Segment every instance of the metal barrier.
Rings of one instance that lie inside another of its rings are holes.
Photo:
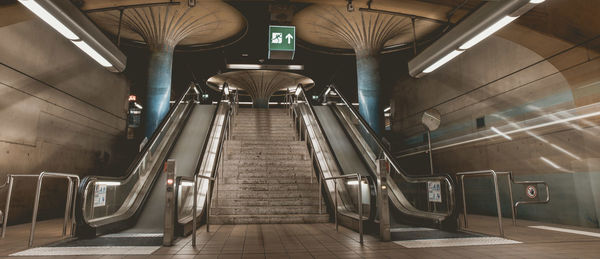
[[[358,181],[357,195],[358,205],[359,230],[360,238],[360,244],[363,244],[363,230],[362,195],[362,189],[361,182],[363,177],[357,173],[356,174],[337,176],[335,177],[323,178],[320,185],[319,194],[323,193],[322,192],[322,185],[323,181],[341,179],[356,178]],[[337,208],[338,210],[337,197],[337,183],[338,182],[334,181],[334,214],[336,231],[338,231],[338,215]]]
[[[513,176],[512,172],[497,172],[493,170],[482,170],[480,171],[461,172],[456,174],[459,177],[462,193],[464,221],[464,228],[468,227],[467,213],[465,189],[464,178],[466,176],[482,176],[491,175],[493,180],[496,203],[498,218],[498,225],[500,236],[504,237],[504,232],[502,222],[502,216],[499,193],[498,180],[498,176],[505,175],[507,176],[508,184],[507,182],[511,205],[511,212],[513,224],[516,227],[516,208],[521,204],[544,204],[550,202],[549,186],[543,181],[516,181]],[[513,198],[512,183],[517,184],[544,184],[546,191],[546,199],[542,201],[520,201],[514,202]]]
[[[23,175],[8,175],[8,190],[2,232],[2,238],[5,237],[11,198],[15,178],[22,177],[38,177],[34,203],[31,227],[28,245],[29,247],[33,246],[34,236],[39,206],[39,201],[44,177],[57,178],[63,178],[68,180],[68,185],[66,201],[62,235],[66,237],[67,226],[70,220],[71,230],[71,237],[75,232],[75,209],[74,202],[77,197],[77,193],[76,189],[79,185],[80,181],[79,175],[49,172],[43,172],[38,175],[25,174]],[[75,180],[75,185],[72,181]]]

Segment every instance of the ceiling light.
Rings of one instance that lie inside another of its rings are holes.
[[[456,57],[464,52],[463,50],[455,50],[450,53],[430,66],[423,70],[423,73],[430,73],[434,71],[443,65]]]
[[[98,181],[94,184],[99,185],[113,186],[117,186],[121,185],[121,183],[116,181]]]
[[[112,67],[112,64],[107,60],[103,57],[86,43],[82,41],[72,41],[73,45],[74,44],[84,52],[91,57],[97,62],[101,65],[105,67]]]
[[[505,17],[501,19],[497,22],[492,25],[459,47],[459,48],[464,50],[470,48],[483,40],[493,34],[513,21],[519,17],[506,16]]]
[[[534,4],[538,4],[546,1],[544,0],[530,0],[530,3]]]
[[[261,69],[261,65],[255,64],[228,64],[227,63],[226,68],[231,69]]]
[[[388,112],[391,111],[391,106],[386,108],[385,107],[384,112]]]
[[[194,182],[192,181],[181,181],[180,184],[180,186],[194,186]]]
[[[61,34],[68,39],[73,40],[77,40],[80,38],[62,23],[42,7],[34,0],[20,0],[18,1],[31,11]]]

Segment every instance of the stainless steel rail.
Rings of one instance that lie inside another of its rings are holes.
[[[515,184],[531,185],[532,184],[541,184],[545,186],[546,198],[547,199],[536,201],[537,200],[523,201],[516,201],[512,207],[513,211],[513,215],[516,217],[517,213],[517,209],[519,205],[524,204],[546,204],[550,202],[550,196],[549,185],[544,181],[516,181],[512,172],[509,173],[510,177],[510,180]],[[516,218],[513,218],[513,223],[516,227]]]
[[[462,194],[464,221],[464,228],[468,228],[465,187],[464,180],[465,176],[484,176],[491,175],[493,180],[496,203],[498,218],[498,225],[500,236],[504,237],[504,232],[502,222],[502,216],[499,193],[498,180],[498,176],[506,174],[508,182],[507,182],[511,205],[511,212],[513,224],[515,226],[517,225],[516,220],[516,215],[517,213],[516,208],[521,204],[547,204],[550,200],[550,196],[549,187],[547,183],[543,181],[517,181],[515,180],[512,172],[497,172],[493,170],[482,170],[480,171],[460,172],[456,174],[460,181]],[[546,194],[546,199],[541,201],[518,201],[515,203],[513,199],[513,195],[512,184],[541,184],[545,186]]]
[[[62,236],[66,236],[67,228],[70,221],[71,231],[70,235],[75,235],[75,209],[74,202],[77,197],[77,193],[76,189],[80,181],[79,175],[50,172],[43,172],[38,175],[32,174],[12,175],[8,175],[8,191],[5,208],[5,214],[3,222],[2,234],[2,238],[5,237],[10,205],[15,178],[27,177],[32,178],[37,177],[37,183],[35,196],[30,234],[28,244],[29,247],[33,246],[34,236],[38,213],[42,185],[44,177],[57,178],[63,178],[67,180],[68,184],[62,233]]]
[[[378,136],[352,105],[336,87],[332,85],[329,86],[330,91],[326,91],[325,93],[335,92],[335,93],[344,103],[349,109],[353,116],[356,117],[359,122],[368,132],[373,138],[375,142],[381,151],[381,154],[375,154],[377,155],[388,161],[388,162],[394,170],[402,179],[408,183],[421,184],[426,184],[430,181],[437,181],[444,182],[447,187],[447,193],[446,202],[448,203],[446,212],[442,213],[447,217],[450,216],[454,212],[455,204],[455,192],[453,185],[449,176],[437,176],[417,177],[406,175],[397,163],[393,155],[381,141]],[[422,213],[406,211],[409,215],[417,217],[423,217]],[[324,98],[328,97],[324,94]]]
[[[493,170],[481,170],[483,171],[460,172],[456,174],[460,179],[460,182],[462,190],[463,209],[464,217],[464,227],[466,228],[468,227],[467,218],[467,214],[465,194],[464,181],[464,176],[484,176],[491,175],[493,180],[494,189],[496,201],[497,213],[498,221],[498,225],[500,236],[504,237],[504,232],[502,222],[502,214],[501,210],[499,193],[498,182],[498,175],[506,175],[510,177],[507,172],[496,172]],[[511,201],[511,207],[512,205],[512,188],[509,183],[509,189]],[[514,210],[512,210],[513,214],[513,221],[514,219]]]
[[[325,173],[334,176],[334,172],[340,173],[337,169],[341,168],[337,160],[332,159],[335,164],[331,165],[325,161],[318,162],[322,160],[327,160],[326,154],[331,154],[331,145],[328,138],[322,131],[322,127],[313,108],[309,103],[303,88],[302,87],[295,101],[295,105],[291,105],[294,103],[294,95],[290,93],[288,96],[290,105],[289,107],[290,115],[294,121],[294,127],[299,139],[302,139],[301,135],[303,135],[309,149],[311,156],[311,161],[316,164],[319,170],[319,174],[318,183],[321,189],[322,189],[321,179],[325,177]],[[313,122],[301,112],[299,104],[307,104],[307,108],[310,113],[310,117],[315,121]],[[322,191],[319,194],[319,213],[322,213]],[[325,143],[321,144],[319,140],[318,133],[323,137]],[[298,125],[302,124],[304,122],[304,129],[301,131]],[[344,203],[343,205],[348,211],[352,210],[346,206],[348,204]],[[304,96],[304,100],[299,99]],[[315,162],[315,158],[319,161]],[[294,109],[296,106],[298,110]]]
[[[362,185],[361,187],[363,177],[358,173],[354,174],[346,175],[324,178],[322,179],[321,184],[322,186],[323,181],[342,179],[355,178],[357,179],[358,183],[357,193],[359,226],[360,244],[363,244],[363,226],[362,203]],[[336,231],[338,231],[338,220],[337,187],[337,181],[334,181],[334,214]],[[321,188],[318,192],[321,193]]]
[[[210,209],[212,201],[211,198],[213,187],[218,178],[218,171],[219,161],[221,161],[224,154],[224,141],[229,139],[231,131],[232,117],[237,112],[238,98],[236,93],[233,97],[233,101],[229,102],[223,123],[219,136],[218,143],[215,152],[214,162],[211,169],[212,176],[199,175],[199,171],[192,180],[194,183],[194,189],[192,211],[192,246],[196,247],[197,216],[198,184],[198,179],[205,179],[209,181],[206,199],[205,202],[206,213],[205,211],[206,219],[206,231],[210,232]],[[217,196],[218,194],[218,185],[217,187]]]

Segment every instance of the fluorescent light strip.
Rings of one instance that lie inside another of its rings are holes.
[[[228,64],[225,66],[229,69],[261,69],[262,67],[261,65],[253,64]]]
[[[35,14],[45,22],[61,34],[68,39],[73,40],[79,40],[79,37],[58,20],[54,16],[49,13],[41,6],[37,2],[33,0],[20,0],[18,1]]]
[[[546,1],[544,0],[530,0],[530,3],[534,4],[538,4]]]
[[[194,183],[191,181],[181,181],[180,184],[182,186],[194,186]]]
[[[477,35],[459,47],[459,48],[463,50],[468,49],[480,42],[491,35],[518,18],[519,17],[516,17],[506,16]]]
[[[93,59],[97,62],[104,67],[112,67],[112,64],[107,60],[86,43],[83,41],[72,41],[73,45],[74,44]]]
[[[499,135],[509,140],[512,140],[512,138],[506,134],[502,132],[494,127],[491,127],[490,129]]]
[[[463,50],[455,50],[450,53],[430,66],[426,68],[423,72],[424,73],[430,73],[434,71],[451,60],[458,56],[464,52]]]
[[[384,109],[384,113],[385,112],[391,111],[391,107],[388,107]]]
[[[122,183],[115,181],[98,181],[94,184],[99,185],[116,186],[122,185],[120,184]]]

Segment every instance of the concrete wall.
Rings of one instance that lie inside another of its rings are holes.
[[[432,133],[433,147],[468,141],[474,141],[450,148],[444,148],[433,152],[435,170],[444,173],[489,169],[514,172],[519,180],[545,180],[550,184],[551,202],[547,205],[525,205],[519,209],[519,218],[592,227],[597,227],[600,214],[600,162],[600,129],[598,115],[511,134],[509,140],[491,131],[492,126],[504,132],[546,122],[558,121],[592,113],[600,112],[600,60],[597,53],[585,47],[596,46],[598,42],[578,47],[551,37],[546,37],[516,25],[518,33],[503,33],[504,37],[494,36],[484,41],[433,73],[422,79],[400,78],[394,83],[392,104],[393,108],[393,133],[401,137],[396,146],[400,146],[399,155],[424,149],[423,129],[419,122],[422,112],[431,108],[438,109],[442,115],[442,123],[439,129]],[[484,180],[470,180],[468,184],[469,208],[471,212],[493,215],[495,208],[490,181]],[[429,171],[425,153],[401,158],[401,165],[413,174],[421,174]],[[543,51],[525,47],[520,41],[533,42],[535,37],[538,45],[543,45]],[[526,199],[523,186],[515,184],[515,198]],[[484,116],[486,124],[484,128],[476,128],[476,120]],[[503,194],[505,216],[509,215],[507,194]],[[495,136],[487,139],[476,140],[484,136]]]
[[[0,28],[0,181],[4,182],[6,174],[37,174],[43,171],[53,171],[83,175],[103,173],[114,162],[117,141],[123,140],[129,85],[124,76],[108,72],[76,47],[40,20],[36,18]],[[35,182],[31,180],[19,180],[15,186],[9,221],[13,223],[28,221],[31,215]],[[61,215],[64,206],[65,184],[60,181],[50,180],[44,189],[40,211],[40,217],[45,218]],[[0,206],[4,210],[5,190],[0,190]]]

